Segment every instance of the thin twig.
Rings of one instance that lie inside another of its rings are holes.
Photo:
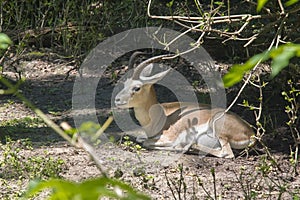
[[[165,47],[165,49],[169,49],[167,48],[177,40],[180,38],[193,30],[194,30],[199,27],[203,25],[204,24],[200,23],[194,27],[192,27],[180,34],[168,43]]]
[[[176,196],[173,189],[169,179],[167,175],[167,173],[165,170],[165,176],[167,183],[167,185],[171,191],[172,195],[175,200],[177,200]]]
[[[101,127],[95,134],[92,138],[92,141],[96,141],[103,133],[109,126],[113,120],[113,118],[114,117],[110,116]]]
[[[253,66],[252,72],[250,72],[245,82],[244,83],[236,96],[229,106],[227,108],[225,111],[226,114],[233,106],[236,102],[239,97],[246,86],[247,85],[248,85],[251,78],[253,74],[253,73],[257,68],[262,61],[264,57],[263,55],[259,61],[258,61],[254,67]],[[269,46],[268,51],[265,52],[266,55],[270,49],[271,51],[271,49],[273,46],[274,45],[276,36],[275,36],[272,41],[270,45]]]
[[[107,177],[106,170],[105,172],[103,165],[102,167],[102,162],[98,157],[95,151],[93,150],[95,149],[86,142],[79,136],[78,139],[78,143],[81,147],[83,149],[89,154],[91,158],[94,162],[96,165],[96,166],[100,172],[102,176]]]
[[[283,5],[281,1],[282,0],[278,0],[278,3],[281,10],[281,14],[285,14],[285,10]]]

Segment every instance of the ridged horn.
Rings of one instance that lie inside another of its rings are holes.
[[[134,65],[134,62],[137,57],[138,56],[143,54],[147,54],[147,53],[139,51],[135,51],[137,52],[134,52],[131,56],[129,60],[128,69],[132,69]]]

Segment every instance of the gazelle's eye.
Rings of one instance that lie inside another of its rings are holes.
[[[140,91],[141,88],[138,86],[136,86],[131,89],[133,90],[131,91],[136,92]]]

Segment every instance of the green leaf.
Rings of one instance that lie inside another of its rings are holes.
[[[46,181],[36,180],[32,181],[29,183],[29,187],[26,193],[25,197],[27,198],[31,196],[35,195],[44,190],[48,188],[50,188],[54,191],[53,192],[51,199],[71,199],[68,197],[71,197],[73,192],[73,191],[77,191],[76,186],[75,184],[68,181],[63,180],[59,179],[53,179]]]
[[[224,86],[226,87],[230,87],[237,83],[241,81],[243,77],[244,71],[240,69],[242,68],[241,65],[235,65],[230,69],[229,73],[226,74],[223,78]]]
[[[5,34],[4,33],[0,33],[0,49],[7,49],[12,43],[11,39]]]
[[[289,62],[290,59],[295,56],[295,52],[286,50],[288,51],[284,51],[280,54],[273,58],[272,64],[271,65],[272,69],[271,78],[274,78],[281,70],[287,66],[288,66]]]
[[[286,6],[290,6],[295,4],[300,0],[290,0],[286,2],[285,5]]]
[[[262,11],[261,10],[268,1],[269,0],[258,0],[257,3],[257,10],[256,8],[257,12],[258,12]]]
[[[174,2],[174,0],[169,1],[171,2],[166,3],[166,5],[169,9],[170,8],[173,6]]]
[[[90,137],[94,135],[101,127],[100,125],[96,123],[91,121],[87,121],[87,122],[82,123],[78,130],[81,134],[82,136],[86,137]]]
[[[280,46],[277,48],[272,49],[256,55],[252,57],[244,64],[240,64],[232,66],[232,67],[229,71],[223,78],[224,86],[226,87],[230,87],[237,83],[241,81],[245,73],[246,73],[250,70],[253,69],[258,62],[263,62],[271,58],[272,60],[271,66],[272,68],[271,78],[273,78],[284,68],[289,64],[291,58],[296,57],[300,57],[300,44],[297,44],[289,43]]]
[[[141,194],[137,192],[130,186],[118,180],[112,179],[105,177],[101,177],[99,178],[86,180],[80,183],[65,180],[57,179],[53,179],[46,181],[35,180],[30,182],[29,187],[25,195],[25,198],[28,198],[46,189],[52,189],[52,193],[50,194],[49,199],[61,200],[70,199],[87,200],[94,199],[98,199],[101,197],[108,197],[116,199],[125,199],[123,200],[138,199],[146,200],[150,199],[147,195]]]
[[[217,1],[213,3],[220,6],[222,6],[224,5],[224,2],[221,1]]]
[[[249,59],[245,64],[239,64],[232,66],[232,67],[229,71],[223,78],[224,86],[226,87],[230,87],[239,82],[243,79],[244,74],[248,72],[249,70],[253,69],[258,62],[264,61],[268,59],[269,55],[269,53],[267,52],[263,52],[265,53],[258,54]]]
[[[271,78],[274,78],[283,68],[287,67],[289,63],[291,58],[296,57],[294,56],[300,57],[300,45],[298,44],[284,44],[286,45],[281,45],[280,47],[276,49],[272,49],[271,53],[270,51],[270,56],[273,60],[271,64],[272,69]]]

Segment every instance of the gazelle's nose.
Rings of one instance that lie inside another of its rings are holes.
[[[120,104],[121,100],[120,98],[116,98],[115,101],[116,106],[118,104]]]
[[[115,100],[115,104],[118,108],[119,107],[123,106],[127,104],[127,101],[121,100],[121,98],[116,98]]]

